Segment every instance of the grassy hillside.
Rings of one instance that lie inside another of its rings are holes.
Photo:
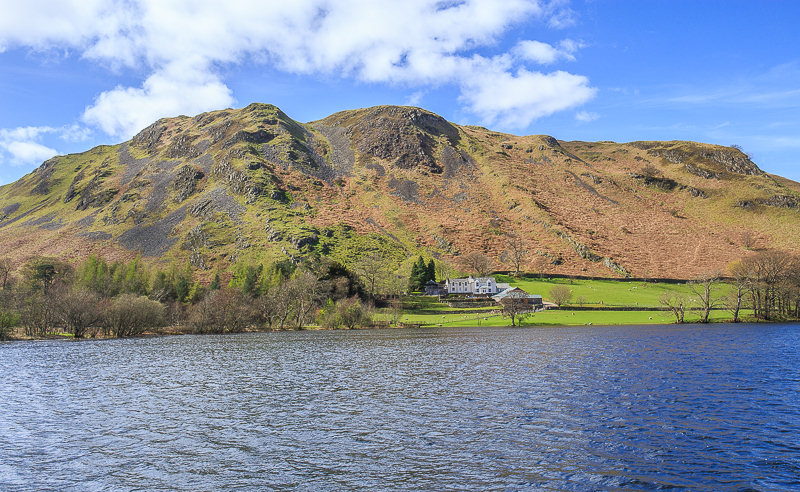
[[[566,142],[545,135],[515,136],[471,126],[458,126],[420,108],[385,106],[343,112],[303,125],[270,104],[253,104],[244,108],[159,120],[127,142],[51,159],[15,183],[0,187],[0,251],[19,263],[36,254],[77,260],[93,253],[112,259],[130,258],[140,253],[147,262],[190,261],[202,278],[243,258],[266,260],[323,254],[350,265],[367,255],[379,255],[399,271],[409,268],[407,258],[419,254],[457,264],[466,253],[477,251],[498,259],[510,234],[522,237],[530,254],[522,266],[525,271],[602,276],[688,277],[725,268],[728,263],[758,248],[777,248],[797,252],[800,233],[800,184],[764,173],[738,149],[691,142]],[[613,294],[578,291],[592,302],[613,302]]]

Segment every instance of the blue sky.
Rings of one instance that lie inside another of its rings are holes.
[[[246,105],[254,101],[274,103],[298,121],[311,121],[340,110],[383,104],[411,104],[427,108],[457,123],[477,124],[516,134],[548,134],[563,140],[691,140],[743,147],[764,170],[800,181],[800,29],[800,1],[547,1],[525,0],[403,1],[354,0],[238,1],[83,0],[0,2],[0,185],[16,180],[52,155],[82,151],[96,145],[122,142],[157,118]]]

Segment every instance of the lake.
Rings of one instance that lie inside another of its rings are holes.
[[[214,336],[190,336],[78,342],[46,341],[0,343],[0,490],[261,489],[339,490],[350,489],[485,490],[489,489],[636,490],[670,489],[719,490],[800,490],[800,325],[715,325],[540,328],[453,328],[332,332],[292,332]]]

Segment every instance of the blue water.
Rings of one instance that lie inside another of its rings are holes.
[[[800,490],[800,325],[693,325],[642,327],[429,329],[344,332],[301,332],[74,342],[54,341],[0,343],[0,490],[261,489],[574,490]]]

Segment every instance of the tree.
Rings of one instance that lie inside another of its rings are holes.
[[[363,305],[357,297],[345,299],[341,299],[335,303],[330,298],[321,310],[318,319],[318,323],[323,327],[329,329],[353,329],[369,325],[373,322],[367,306]]]
[[[513,292],[501,300],[503,308],[503,316],[511,319],[512,326],[516,326],[515,321],[521,323],[523,319],[531,315],[531,307],[522,296],[514,296]]]
[[[417,261],[413,264],[410,276],[409,277],[409,291],[413,292],[423,290],[424,286],[427,281],[426,279],[427,275],[427,266],[422,256],[419,256]]]
[[[683,295],[668,291],[664,291],[660,297],[659,302],[670,310],[676,318],[676,323],[681,324],[684,322],[684,318],[686,306],[686,300]]]
[[[436,281],[436,268],[434,259],[431,258],[427,265],[426,271],[425,282],[423,286],[430,281]]]
[[[729,273],[733,280],[732,286],[725,302],[727,308],[733,316],[732,322],[737,324],[740,320],[739,317],[740,311],[742,307],[747,284],[747,273],[741,261],[734,261],[728,268]]]
[[[485,277],[493,271],[493,262],[491,258],[479,252],[472,252],[462,256],[462,262],[465,268],[465,269],[479,277]]]
[[[452,278],[456,275],[456,271],[454,267],[449,263],[439,260],[435,265],[435,277],[443,281]]]
[[[708,324],[710,312],[718,304],[718,299],[714,298],[713,292],[715,288],[715,282],[719,279],[719,274],[707,274],[699,277],[689,284],[689,289],[695,296],[701,305],[702,311],[700,322]]]
[[[0,258],[0,289],[5,290],[9,287],[9,278],[12,267],[11,261],[7,258]]]
[[[300,329],[312,319],[310,315],[316,308],[320,301],[321,288],[322,286],[317,277],[311,272],[307,270],[300,270],[294,275],[285,286],[288,293],[290,302],[293,306],[294,316],[297,329]]]
[[[740,232],[739,237],[743,247],[748,250],[751,250],[755,248],[757,240],[755,233],[751,230],[744,230]]]
[[[795,259],[787,253],[780,251],[771,250],[760,252],[741,260],[742,268],[746,273],[748,286],[755,316],[767,320],[771,319],[775,315],[784,313],[786,306],[781,301],[785,288],[788,274],[792,269]]]
[[[221,282],[220,277],[218,272],[217,272],[209,286],[209,289],[213,291],[214,290],[219,290],[221,287]]]
[[[21,304],[21,312],[22,322],[27,336],[44,336],[52,331],[57,321],[53,298],[40,291],[33,291],[26,294]]]
[[[377,250],[372,253],[359,257],[354,267],[354,271],[364,285],[370,298],[375,298],[380,289],[385,292],[388,278],[391,274],[387,258]]]
[[[58,284],[65,283],[70,277],[72,273],[72,268],[67,264],[62,261],[55,258],[43,257],[37,257],[28,261],[23,268],[23,275],[27,282],[30,290],[38,290],[46,294],[54,286]]]
[[[82,338],[88,334],[92,328],[100,324],[102,313],[98,308],[100,297],[95,293],[83,288],[73,288],[65,287],[52,294],[55,298],[55,310],[58,317],[64,324],[66,330],[76,338]]]
[[[510,264],[514,269],[514,276],[519,276],[522,264],[528,257],[530,253],[526,248],[524,242],[520,236],[509,234],[506,239],[506,248],[500,256],[500,260],[504,263]]]
[[[103,323],[107,333],[116,337],[125,337],[142,335],[146,330],[163,326],[165,322],[165,308],[160,302],[152,300],[144,296],[128,293],[124,293],[113,299],[105,310]]]
[[[0,340],[3,340],[11,336],[15,327],[18,326],[20,320],[20,316],[16,313],[11,312],[0,309]]]
[[[552,302],[560,306],[564,304],[567,304],[572,297],[573,293],[571,289],[563,285],[555,285],[550,289],[549,296]]]

